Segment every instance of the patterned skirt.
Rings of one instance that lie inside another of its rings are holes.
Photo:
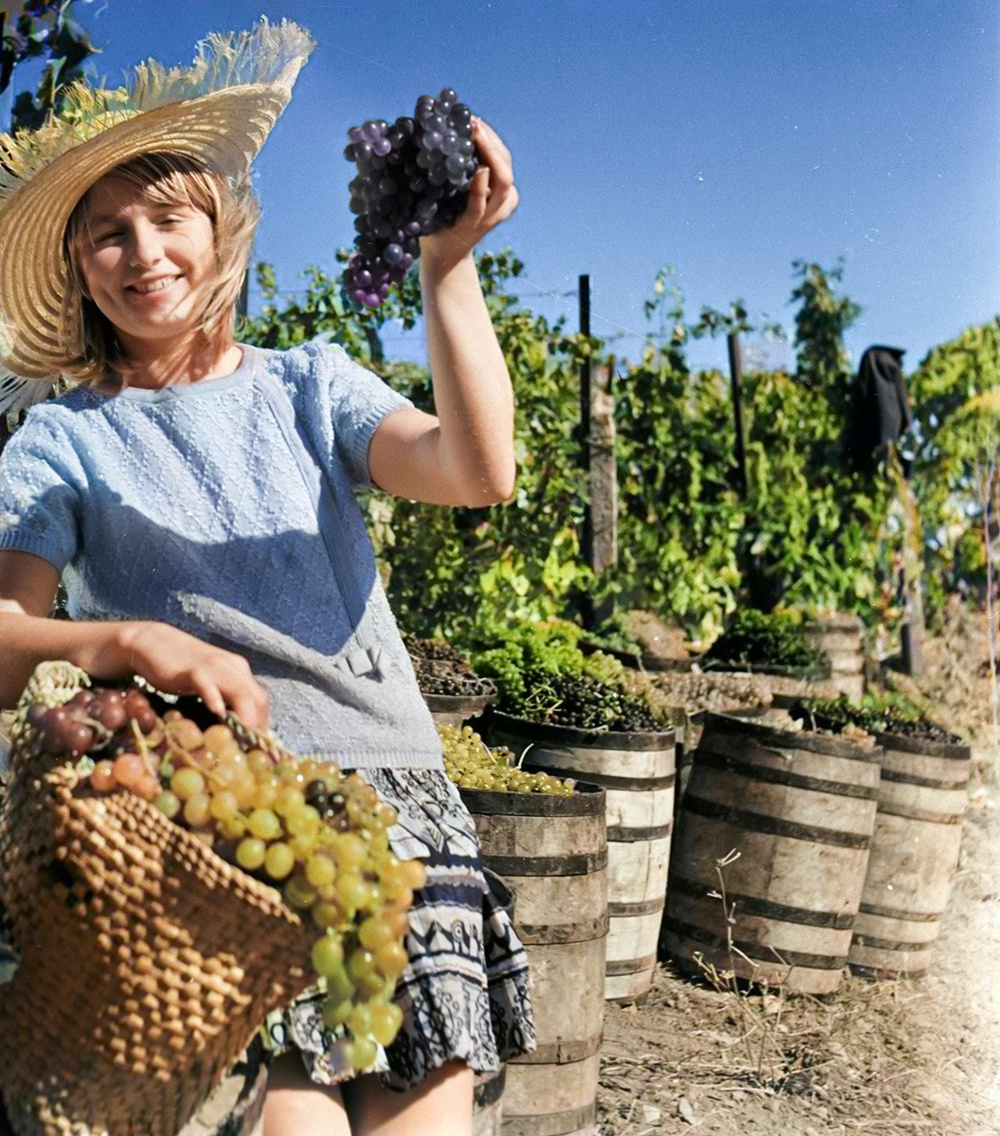
[[[406,944],[410,961],[397,986],[396,1000],[405,1015],[397,1039],[380,1055],[375,1068],[385,1086],[399,1090],[418,1084],[429,1071],[451,1060],[460,1060],[479,1073],[496,1072],[505,1060],[535,1048],[534,1027],[528,993],[527,959],[507,911],[486,880],[472,819],[454,786],[440,770],[362,770],[361,774],[398,813],[398,821],[389,834],[393,852],[401,859],[420,858],[427,867],[427,884],[415,894]],[[265,1027],[266,1043],[276,1052],[298,1049],[308,1074],[315,1083],[332,1085],[355,1075],[342,1056],[344,1033],[324,1027],[320,1013],[324,992],[315,987],[296,1000],[288,1010],[270,1015]]]

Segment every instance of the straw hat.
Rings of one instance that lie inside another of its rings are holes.
[[[68,88],[64,108],[37,130],[0,136],[0,363],[9,373],[0,373],[0,413],[16,412],[47,396],[59,374],[59,330],[67,275],[62,240],[71,212],[86,191],[112,168],[139,155],[156,151],[182,153],[196,158],[235,182],[246,177],[252,160],[288,102],[297,76],[314,45],[309,33],[287,20],[273,26],[263,19],[252,31],[207,37],[190,68],[168,69],[152,59],[137,67],[129,87],[116,89],[93,88],[81,82]]]

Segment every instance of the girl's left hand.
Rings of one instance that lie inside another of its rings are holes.
[[[449,266],[468,255],[479,241],[490,231],[509,217],[518,206],[519,196],[514,184],[511,154],[494,130],[481,119],[472,118],[472,139],[478,150],[481,162],[469,186],[467,206],[453,224],[421,239],[421,259],[425,266]]]

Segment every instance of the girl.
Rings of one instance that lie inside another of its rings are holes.
[[[39,661],[66,658],[99,679],[117,681],[140,675],[163,692],[199,695],[217,715],[231,711],[258,730],[272,727],[290,748],[360,770],[400,812],[391,836],[396,854],[425,860],[429,884],[417,895],[408,944],[411,962],[397,990],[405,1024],[373,1073],[355,1076],[308,996],[268,1024],[275,1050],[265,1113],[266,1136],[355,1133],[467,1134],[471,1127],[473,1075],[533,1046],[524,954],[504,914],[491,909],[470,818],[443,772],[440,744],[378,581],[374,555],[351,491],[363,485],[438,504],[483,505],[509,498],[514,482],[512,390],[480,288],[471,249],[517,205],[509,153],[486,123],[473,123],[482,164],[470,185],[468,205],[452,228],[421,239],[420,275],[437,415],[423,414],[334,346],[311,344],[284,353],[252,349],[234,341],[233,306],[246,268],[257,212],[248,184],[248,163],[284,105],[312,43],[298,27],[262,25],[251,34],[213,40],[187,74],[145,64],[131,92],[76,95],[73,131],[53,123],[35,136],[0,142],[8,175],[0,179],[0,307],[7,335],[3,356],[23,402],[45,394],[54,375],[73,385],[68,393],[32,408],[0,460],[0,705],[11,706]],[[47,618],[62,577],[72,622]]]

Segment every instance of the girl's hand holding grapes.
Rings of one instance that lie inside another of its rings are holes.
[[[489,232],[512,215],[519,202],[518,192],[514,184],[511,153],[491,126],[476,117],[472,121],[472,137],[482,162],[469,184],[467,205],[454,224],[421,239],[422,280],[429,271],[446,271],[458,261],[470,255],[476,244]]]

